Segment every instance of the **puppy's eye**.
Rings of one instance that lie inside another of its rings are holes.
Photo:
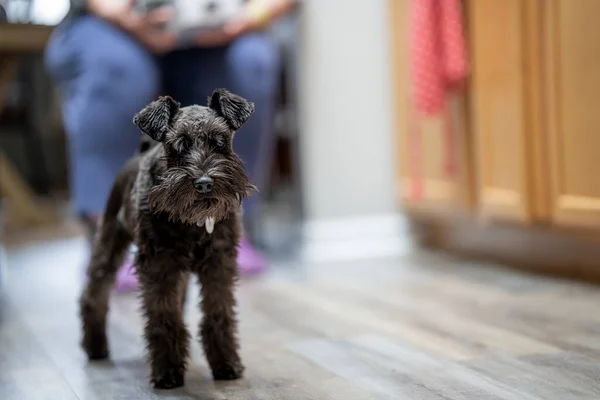
[[[214,149],[218,151],[223,152],[227,150],[227,141],[221,138],[216,138],[211,140],[211,145]]]
[[[188,148],[190,144],[190,140],[188,136],[181,136],[176,139],[173,142],[172,146],[174,150],[178,153],[182,153],[184,152],[186,148]]]

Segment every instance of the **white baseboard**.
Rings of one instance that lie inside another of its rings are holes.
[[[308,262],[343,261],[349,260],[399,256],[406,254],[413,248],[407,230],[407,224],[405,218],[399,213],[380,215],[372,215],[331,220],[306,221],[303,228],[303,247],[301,253],[302,260]]]

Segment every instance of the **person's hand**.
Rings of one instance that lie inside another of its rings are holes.
[[[117,19],[118,24],[135,37],[151,51],[157,53],[164,53],[169,51],[174,48],[177,43],[177,38],[175,34],[167,30],[165,26],[174,15],[173,9],[166,7],[162,7],[142,14],[130,8]]]
[[[217,47],[226,45],[230,43],[234,38],[234,37],[227,32],[222,26],[221,28],[217,28],[208,30],[204,30],[196,35],[195,44],[200,47]]]
[[[240,14],[220,28],[203,31],[198,34],[196,38],[196,45],[203,47],[213,47],[226,45],[237,38],[247,33],[261,29],[265,24],[265,13],[269,11],[261,7],[259,10],[256,6],[248,5]]]
[[[89,0],[89,7],[93,13],[104,19],[114,23],[131,34],[152,52],[159,53],[163,53],[172,49],[177,44],[177,39],[175,35],[164,28],[165,24],[173,17],[174,13],[173,9],[169,7],[163,7],[152,10],[146,13],[140,13],[134,9],[134,0],[121,1]]]
[[[246,8],[240,15],[230,21],[225,25],[223,29],[225,33],[234,38],[236,38],[250,32],[258,30],[263,27],[262,21],[258,18],[257,14],[250,9]]]

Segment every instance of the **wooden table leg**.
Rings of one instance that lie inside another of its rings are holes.
[[[21,177],[17,171],[0,149],[0,194],[5,197],[9,206],[14,213],[10,213],[19,221],[28,224],[37,224],[49,222],[54,219],[52,214],[40,208],[34,201],[35,196],[33,192]],[[5,94],[5,89],[12,80],[17,70],[19,61],[19,57],[15,56],[5,56],[0,58],[0,110],[4,108]]]

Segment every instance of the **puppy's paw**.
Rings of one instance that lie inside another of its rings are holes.
[[[109,354],[107,339],[105,335],[99,334],[101,335],[87,335],[82,342],[82,346],[85,351],[87,355],[89,360],[102,360],[108,358]]]
[[[89,350],[87,351],[88,359],[91,361],[103,360],[108,358],[109,357],[109,353],[107,349],[92,349],[94,350]]]
[[[176,369],[170,369],[161,374],[158,374],[153,377],[151,381],[155,389],[173,389],[184,385],[184,374],[180,371]]]
[[[244,366],[239,362],[235,362],[235,363],[219,365],[219,366],[213,369],[213,376],[214,380],[234,380],[242,378],[244,370]]]

